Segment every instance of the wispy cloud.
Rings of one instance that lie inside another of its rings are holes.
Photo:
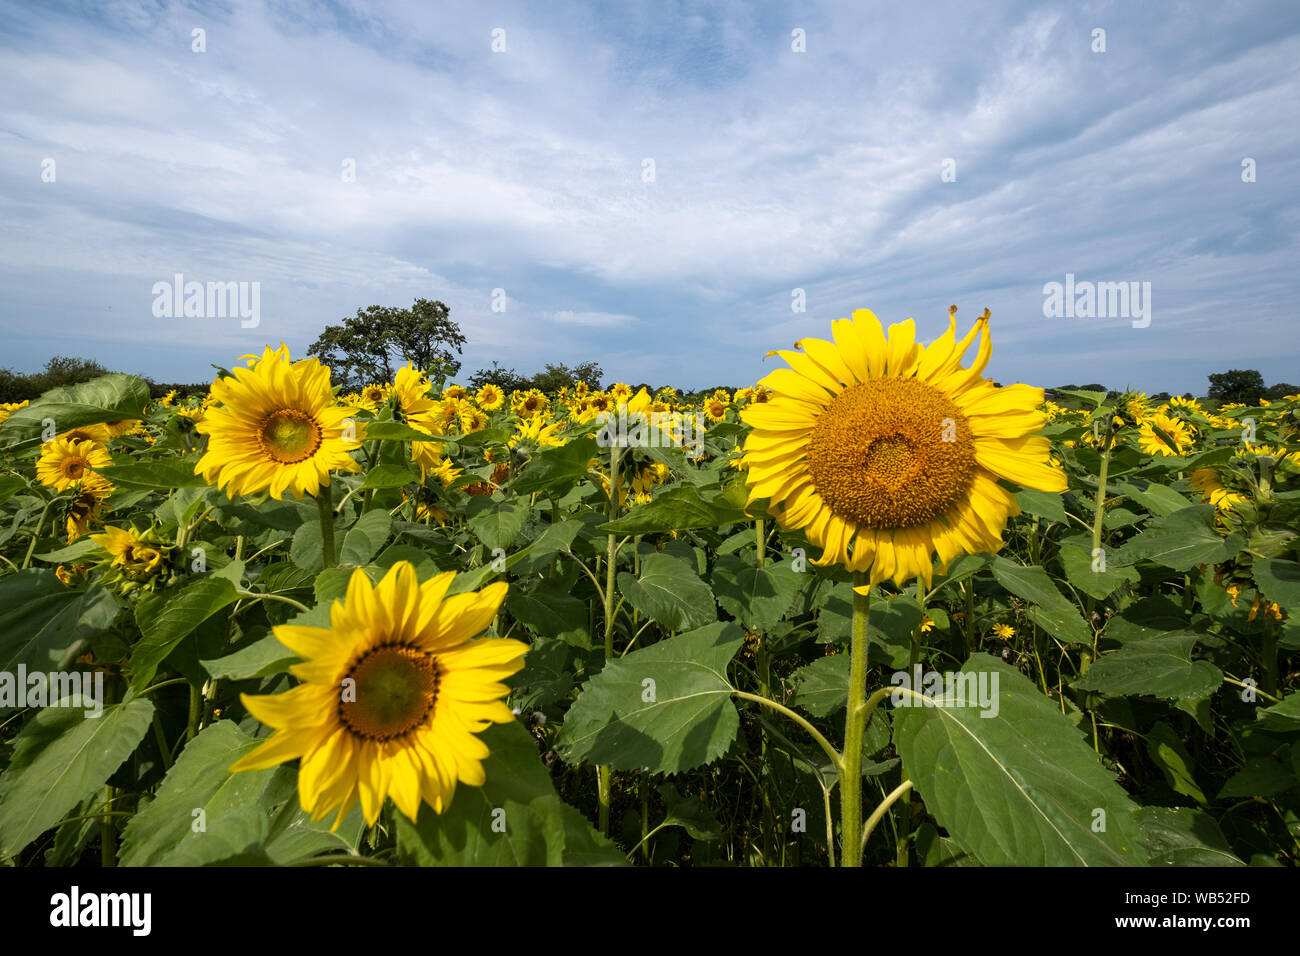
[[[1050,384],[1084,380],[1199,393],[1208,373],[1232,366],[1258,367],[1269,381],[1296,379],[1297,189],[1300,173],[1300,11],[1292,4],[1248,3],[1219,8],[1103,3],[1033,7],[1015,3],[865,9],[861,4],[675,6],[349,3],[121,3],[94,7],[0,3],[0,316],[9,364],[34,368],[55,352],[80,354],[163,379],[209,377],[209,366],[272,340],[302,352],[323,326],[370,304],[401,305],[420,295],[445,300],[469,337],[465,367],[598,360],[612,377],[690,385],[750,382],[772,365],[759,357],[865,305],[890,322],[914,314],[924,334],[939,334],[948,303],[994,311],[995,378]],[[223,320],[155,320],[150,286],[180,271],[195,279],[260,281],[263,321],[255,331]],[[1043,286],[1069,273],[1100,281],[1151,281],[1152,324],[1043,317]],[[1257,181],[1243,183],[1241,162],[1254,160]],[[1106,52],[1094,52],[1093,29],[1106,30]],[[804,30],[806,53],[791,49],[794,29]],[[509,297],[506,312],[492,310],[496,289]],[[55,182],[42,181],[43,161],[54,160]]]

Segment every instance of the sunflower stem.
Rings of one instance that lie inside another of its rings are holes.
[[[607,536],[606,581],[604,592],[604,645],[606,662],[612,659],[615,613],[616,563],[618,546],[615,533]],[[601,834],[609,835],[610,802],[612,783],[612,771],[608,765],[599,765],[598,770],[598,824]],[[620,447],[616,442],[611,442],[609,461],[609,498],[607,510],[608,521],[614,521],[618,515]]]
[[[841,796],[841,867],[860,867],[862,852],[861,781],[862,741],[868,716],[864,707],[868,642],[868,621],[870,602],[869,580],[863,572],[854,572],[854,585],[850,679],[846,710],[845,741],[840,778]]]
[[[330,485],[322,484],[316,496],[321,531],[323,560],[324,568],[334,567],[334,527]]]

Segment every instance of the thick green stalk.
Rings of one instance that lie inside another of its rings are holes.
[[[329,485],[322,484],[316,496],[322,539],[323,567],[329,568],[334,566],[334,529],[331,499],[331,491]]]
[[[604,642],[606,663],[613,658],[613,647],[617,544],[616,535],[611,533],[607,539],[606,570],[606,585],[604,591],[604,607],[605,627]],[[612,784],[612,771],[608,765],[599,765],[598,770],[598,825],[601,833],[608,835]],[[610,521],[616,520],[618,513],[620,447],[616,442],[610,445],[609,469],[609,496],[607,516]]]
[[[841,867],[857,867],[861,865],[861,838],[862,826],[861,787],[862,741],[868,715],[864,708],[868,644],[869,592],[861,595],[856,588],[865,588],[868,582],[864,574],[855,571],[854,578],[850,680],[847,702],[843,763],[840,776],[841,798]]]

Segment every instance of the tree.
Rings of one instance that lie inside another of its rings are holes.
[[[599,390],[603,371],[596,362],[585,362],[571,368],[562,363],[556,364],[547,363],[544,370],[532,376],[529,386],[545,393],[554,394],[562,388],[572,388],[580,381],[585,382],[590,388]]]
[[[468,377],[467,386],[470,390],[477,391],[487,384],[493,384],[500,388],[508,395],[511,391],[528,389],[529,385],[529,379],[520,375],[513,369],[506,369],[494,361],[490,369],[481,368]]]
[[[439,301],[417,298],[408,310],[373,305],[364,310],[358,309],[356,316],[344,318],[341,325],[328,325],[307,352],[331,368],[335,383],[354,390],[368,383],[391,381],[397,369],[408,363],[427,373],[437,387],[460,370],[460,363],[452,354],[460,355],[466,340],[457,323],[449,319],[449,307]]]
[[[1226,372],[1209,375],[1210,388],[1207,397],[1225,403],[1240,403],[1250,405],[1256,405],[1265,392],[1264,380],[1258,370],[1245,370],[1233,369]]]
[[[1287,383],[1278,383],[1268,387],[1263,396],[1271,401],[1276,401],[1281,399],[1288,395],[1300,394],[1300,386]]]

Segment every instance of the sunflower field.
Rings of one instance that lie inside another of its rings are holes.
[[[984,375],[997,325],[986,312],[963,332],[952,309],[945,332],[923,345],[913,320],[886,326],[865,309],[775,355],[783,364],[751,389],[690,395],[625,386],[517,392],[447,385],[410,366],[351,395],[331,386],[330,369],[271,346],[221,372],[206,395],[151,401],[144,380],[114,373],[0,409],[0,863],[9,866],[299,865],[1188,866],[1296,865],[1300,847],[1300,395],[1252,407],[1124,394],[997,385]]]

